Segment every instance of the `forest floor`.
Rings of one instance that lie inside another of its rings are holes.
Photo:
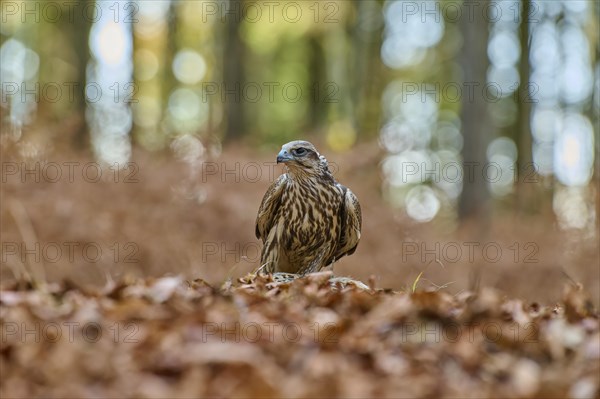
[[[287,283],[276,283],[268,276],[249,276],[216,289],[202,280],[187,281],[177,276],[112,283],[98,290],[84,289],[67,284],[52,284],[34,289],[4,290],[0,296],[2,340],[0,344],[1,398],[81,398],[104,397],[167,398],[221,397],[274,398],[338,397],[439,398],[597,398],[600,393],[600,334],[598,314],[580,287],[567,286],[562,301],[550,307],[511,299],[488,287],[478,293],[464,292],[456,296],[440,291],[399,292],[330,282],[331,272],[321,272]]]
[[[49,150],[44,155],[25,149],[3,149],[0,224],[2,239],[0,314],[0,397],[304,397],[599,397],[600,341],[597,310],[600,304],[600,275],[597,236],[588,232],[561,231],[551,215],[551,202],[545,201],[535,215],[514,215],[508,205],[496,207],[485,224],[458,228],[455,220],[447,217],[425,225],[412,222],[402,210],[391,207],[382,194],[380,168],[381,152],[376,145],[364,143],[345,155],[327,154],[329,162],[338,166],[335,177],[354,191],[361,203],[364,222],[361,241],[355,254],[334,264],[335,276],[350,276],[371,286],[367,291],[353,285],[331,287],[327,271],[284,285],[263,278],[247,277],[258,265],[259,242],[254,236],[254,218],[265,190],[281,171],[273,162],[276,147],[257,150],[232,145],[219,154],[191,162],[185,150],[178,157],[135,150],[131,162],[124,170],[100,169],[89,153]]]
[[[261,243],[256,239],[254,223],[259,204],[270,183],[283,171],[274,161],[278,148],[252,149],[247,146],[231,145],[213,157],[208,149],[200,162],[188,162],[191,150],[179,150],[180,156],[136,150],[124,170],[102,169],[89,153],[55,149],[42,152],[29,149],[3,147],[0,222],[4,255],[0,277],[5,282],[25,273],[44,281],[60,281],[67,278],[79,284],[101,286],[105,284],[107,274],[113,277],[160,277],[166,273],[181,274],[188,279],[201,278],[218,287],[229,277],[239,278],[259,267]],[[379,288],[405,289],[421,274],[420,288],[441,287],[452,294],[482,286],[489,286],[524,300],[552,303],[560,300],[564,285],[573,281],[583,283],[596,307],[600,307],[600,252],[597,232],[561,231],[553,216],[551,198],[547,192],[530,214],[517,214],[511,210],[510,200],[504,200],[490,212],[489,218],[474,225],[460,227],[453,216],[441,216],[432,222],[423,224],[412,221],[403,210],[390,206],[383,193],[380,163],[383,155],[377,144],[365,143],[344,154],[325,152],[338,180],[352,189],[360,200],[363,218],[361,241],[354,255],[340,259],[334,266],[334,274],[366,281],[373,276]],[[442,204],[442,213],[450,205]]]

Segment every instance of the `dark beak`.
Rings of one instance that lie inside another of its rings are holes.
[[[278,153],[277,158],[277,163],[284,163],[289,161],[293,159],[292,158],[289,153],[285,150],[282,150]]]

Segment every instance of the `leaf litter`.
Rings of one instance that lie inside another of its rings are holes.
[[[1,397],[136,397],[149,398],[234,397],[289,398],[312,397],[447,397],[480,398],[484,397],[591,398],[600,397],[600,337],[598,313],[580,285],[567,285],[561,303],[543,305],[506,297],[492,288],[450,295],[442,289],[418,290],[415,284],[404,293],[374,288],[374,280],[367,285],[350,279],[332,278],[331,272],[320,272],[290,281],[278,281],[270,275],[250,275],[215,287],[200,279],[187,282],[181,275],[111,282],[102,290],[90,290],[67,282],[46,287],[43,291],[28,287],[5,287],[0,294],[0,323],[3,335],[0,343]]]

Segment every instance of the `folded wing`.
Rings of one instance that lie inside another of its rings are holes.
[[[282,174],[269,188],[265,194],[261,203],[256,220],[255,233],[257,238],[262,239],[263,243],[264,243],[275,221],[274,219],[281,202],[282,193],[287,180],[287,174]]]
[[[343,190],[343,204],[340,215],[341,221],[341,232],[336,252],[334,256],[336,260],[346,255],[350,255],[354,253],[360,239],[362,223],[361,209],[357,198],[350,189],[340,185]]]

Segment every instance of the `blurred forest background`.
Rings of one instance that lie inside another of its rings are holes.
[[[104,259],[93,266],[54,265],[25,256],[3,256],[2,275],[6,279],[30,272],[104,282],[104,271],[117,277],[131,270],[141,274],[183,271],[194,276],[217,279],[257,267],[257,259],[243,250],[254,246],[253,225],[256,209],[271,179],[264,172],[255,180],[244,174],[244,164],[273,162],[280,145],[297,137],[312,140],[336,167],[338,179],[353,189],[363,204],[364,232],[357,254],[341,261],[338,270],[365,279],[375,274],[381,286],[404,287],[431,263],[427,254],[408,257],[406,242],[427,242],[444,268],[432,265],[427,272],[438,286],[453,283],[454,292],[476,282],[482,253],[474,261],[463,254],[455,266],[442,251],[449,243],[482,242],[498,242],[505,256],[489,270],[487,283],[524,294],[546,292],[572,279],[585,282],[599,303],[598,212],[600,76],[599,2],[574,0],[438,1],[142,1],[1,1],[0,49],[2,174],[2,243],[71,242],[135,243],[136,265]],[[108,170],[135,168],[137,185],[116,184],[110,177],[97,183],[43,180],[44,162],[97,162]],[[22,171],[37,167],[42,169],[41,182]],[[527,263],[528,243],[534,243],[535,264]],[[218,174],[207,173],[206,164],[222,168]],[[221,173],[232,169],[241,180]]]

